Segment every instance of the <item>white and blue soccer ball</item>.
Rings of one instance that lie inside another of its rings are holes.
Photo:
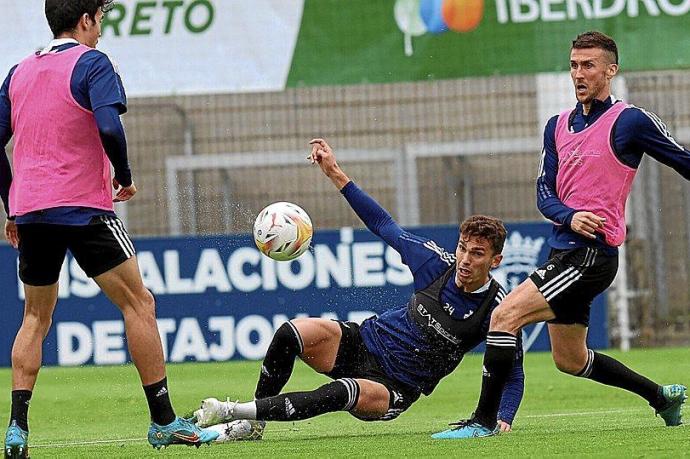
[[[313,228],[311,220],[307,213],[300,207],[295,204],[287,202],[278,202],[265,207],[256,218],[253,229],[254,240],[259,250],[265,255],[277,261],[288,261],[293,260],[301,255],[309,248],[313,233]]]

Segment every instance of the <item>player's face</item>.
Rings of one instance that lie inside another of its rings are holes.
[[[576,99],[588,109],[591,102],[595,99],[603,100],[610,95],[610,83],[612,79],[618,71],[618,65],[611,62],[610,53],[600,48],[588,48],[584,49],[572,49],[570,59],[570,71],[572,80],[574,84]]]
[[[495,254],[490,242],[486,239],[473,236],[467,237],[461,235],[456,250],[456,256],[457,260],[455,281],[457,286],[468,292],[476,290],[489,281],[489,271],[498,266],[502,258],[502,254]]]

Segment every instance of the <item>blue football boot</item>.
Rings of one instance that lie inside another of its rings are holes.
[[[28,449],[29,451],[28,442],[28,432],[23,430],[17,425],[16,421],[12,421],[6,432],[4,454],[5,459],[27,459],[29,456]]]
[[[656,414],[664,419],[666,426],[678,426],[682,424],[682,417],[681,408],[687,398],[685,386],[678,384],[671,385],[662,386],[662,394],[667,404],[661,409],[657,410]]]
[[[497,435],[499,432],[498,426],[491,429],[483,425],[473,418],[465,420],[462,420],[456,423],[449,424],[456,427],[433,434],[431,438],[438,439],[454,439],[477,438],[493,436]]]
[[[179,417],[169,425],[162,426],[155,423],[151,424],[148,434],[148,441],[156,450],[174,444],[184,444],[190,446],[196,446],[197,448],[203,444],[209,444],[218,438],[219,433],[205,429],[201,429],[187,420]]]

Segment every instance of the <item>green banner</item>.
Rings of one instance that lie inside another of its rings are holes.
[[[622,71],[690,68],[690,0],[305,0],[302,22],[288,79],[287,86],[372,83],[561,71],[568,69],[570,43],[577,34],[589,30],[599,30],[612,36],[618,43]]]

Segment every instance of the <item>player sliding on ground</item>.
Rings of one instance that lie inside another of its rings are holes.
[[[552,248],[550,259],[509,294],[493,315],[484,358],[484,373],[480,400],[471,421],[451,433],[454,439],[486,436],[494,434],[495,418],[504,385],[509,378],[516,347],[493,344],[514,342],[521,328],[533,322],[547,321],[554,361],[559,370],[572,375],[628,390],[644,398],[669,427],[681,425],[681,407],[686,397],[686,387],[679,384],[661,386],[628,368],[616,360],[587,348],[586,339],[592,299],[609,287],[618,269],[618,246],[624,242],[626,234],[625,205],[635,173],[644,153],[673,168],[690,180],[690,152],[676,142],[656,115],[615,99],[611,94],[611,81],[618,72],[618,50],[614,40],[600,32],[586,32],[573,40],[570,58],[571,75],[578,103],[576,107],[550,119],[545,128],[543,157],[537,184],[538,206],[543,215],[555,223],[553,235],[549,241]]]
[[[501,221],[491,217],[473,216],[463,221],[455,254],[446,252],[434,242],[403,230],[380,205],[357,186],[340,168],[330,146],[322,139],[314,139],[309,159],[320,166],[369,229],[397,251],[413,274],[415,291],[408,304],[400,305],[358,324],[315,318],[296,319],[285,323],[275,333],[262,366],[254,401],[239,403],[208,398],[195,413],[198,426],[213,426],[220,434],[218,441],[261,438],[266,421],[289,421],[302,420],[330,412],[345,411],[362,420],[392,420],[410,407],[422,394],[429,395],[440,381],[457,367],[465,354],[486,338],[491,314],[505,294],[503,289],[488,273],[501,262],[506,231]],[[515,355],[497,419],[501,430],[509,431],[523,394],[522,352]],[[331,377],[333,381],[312,391],[280,394],[290,376],[297,356],[316,371]]]

